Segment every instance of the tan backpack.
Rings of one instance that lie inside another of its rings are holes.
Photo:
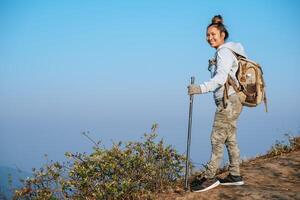
[[[226,107],[226,101],[228,98],[228,92],[229,86],[232,86],[238,95],[240,99],[242,104],[249,107],[254,107],[258,105],[263,101],[265,105],[265,111],[268,112],[267,105],[266,91],[265,84],[263,77],[263,73],[262,69],[259,64],[244,57],[236,53],[231,50],[236,57],[238,61],[238,69],[236,73],[236,78],[240,84],[238,86],[234,79],[229,75],[226,84],[225,82],[224,96],[223,100]]]

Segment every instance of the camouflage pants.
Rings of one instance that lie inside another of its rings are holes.
[[[217,107],[214,120],[213,129],[211,135],[211,141],[212,149],[211,158],[204,173],[204,177],[209,178],[213,178],[215,175],[218,168],[223,155],[224,144],[225,144],[228,152],[230,165],[229,166],[229,172],[233,175],[240,175],[239,165],[240,159],[240,155],[236,137],[237,121],[240,114],[242,110],[242,105],[240,101],[238,96],[234,94],[235,95],[231,95],[227,101],[227,105],[226,109],[224,109],[222,100],[221,102],[216,101]]]

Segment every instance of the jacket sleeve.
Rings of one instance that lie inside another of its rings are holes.
[[[200,84],[202,94],[203,93],[211,92],[221,87],[224,85],[227,79],[229,73],[234,63],[234,54],[227,48],[222,48],[218,50],[216,54],[217,65],[215,75],[209,81],[205,82],[202,84]]]

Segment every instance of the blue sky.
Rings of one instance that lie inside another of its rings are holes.
[[[193,74],[197,83],[208,80],[207,61],[215,52],[205,41],[205,29],[214,14],[222,14],[230,34],[229,41],[242,42],[250,58],[260,63],[264,70],[268,95],[270,112],[265,114],[263,105],[253,109],[245,108],[239,122],[238,138],[242,157],[248,157],[265,152],[276,139],[282,140],[285,132],[299,133],[300,128],[300,110],[298,104],[300,100],[300,88],[298,84],[300,70],[297,62],[300,54],[300,40],[298,35],[300,31],[299,14],[300,3],[296,1],[230,1],[133,1],[30,1],[1,0],[0,5],[0,132],[0,165],[13,166],[28,170],[45,162],[43,156],[46,152],[52,160],[62,160],[66,151],[90,152],[92,144],[80,134],[84,131],[89,131],[92,138],[101,140],[107,148],[114,141],[139,140],[143,133],[148,132],[153,122],[159,123],[159,136],[183,153],[185,151],[189,102],[186,89]],[[215,108],[212,93],[195,97],[192,136],[192,158],[197,163],[205,163],[210,157],[210,144],[209,137]]]

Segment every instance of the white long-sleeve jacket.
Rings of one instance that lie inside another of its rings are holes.
[[[208,67],[210,72],[211,72],[211,80],[207,81],[200,85],[202,93],[212,92],[214,93],[214,97],[215,99],[219,99],[223,98],[224,89],[224,85],[227,80],[229,74],[234,80],[236,80],[237,81],[235,77],[236,72],[238,68],[238,62],[235,56],[232,52],[232,51],[247,58],[246,54],[243,47],[240,43],[228,42],[226,42],[218,48],[213,59],[216,61],[216,65]],[[230,87],[229,86],[228,95],[235,93],[234,88]]]

